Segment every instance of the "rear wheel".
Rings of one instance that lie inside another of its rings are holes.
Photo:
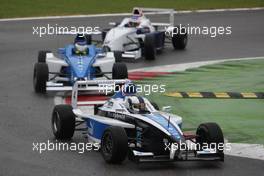
[[[155,60],[156,54],[155,38],[155,35],[153,34],[148,34],[145,36],[144,45],[144,55],[146,60]]]
[[[52,116],[52,127],[53,133],[56,139],[63,140],[70,140],[72,137],[74,133],[75,127],[75,116],[72,111],[72,107],[69,105],[56,105],[53,111]]]
[[[36,63],[34,66],[33,80],[33,84],[35,92],[40,93],[45,93],[46,91],[46,83],[48,80],[49,74],[48,65],[45,63]]]
[[[51,53],[51,51],[46,51],[42,50],[38,52],[38,62],[43,63],[47,62],[46,61],[46,55],[47,53]]]
[[[185,29],[184,28],[180,29],[179,25],[178,27],[174,28],[174,35],[172,37],[172,44],[175,50],[176,49],[185,49],[188,41],[188,35]]]
[[[128,77],[128,72],[126,64],[122,63],[114,63],[112,70],[112,79],[127,79]]]
[[[222,131],[219,125],[215,123],[203,123],[202,125],[201,123],[197,129],[196,134],[197,135],[196,140],[197,144],[199,144],[200,148],[204,146],[209,146],[214,149],[219,153],[222,158],[222,160],[224,159],[224,155],[223,150],[224,150],[222,146],[224,145],[224,139]]]
[[[111,126],[104,131],[101,141],[101,153],[104,159],[107,163],[114,163],[112,164],[122,163],[126,158],[128,151],[128,139],[125,130],[121,127]]]

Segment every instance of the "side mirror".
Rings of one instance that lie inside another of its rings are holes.
[[[171,111],[171,106],[164,106],[163,108],[162,106],[162,111],[165,112],[170,113]]]
[[[65,48],[59,48],[58,50],[58,54],[64,55],[66,52]]]

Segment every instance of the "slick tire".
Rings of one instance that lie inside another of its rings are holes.
[[[156,56],[156,48],[155,41],[156,43],[155,39],[155,35],[153,34],[148,34],[145,36],[144,47],[144,55],[146,60],[155,60]]]
[[[38,93],[45,93],[46,91],[46,82],[48,81],[49,73],[48,65],[45,63],[36,63],[34,66],[33,80],[33,84],[35,92]]]
[[[127,79],[128,77],[128,72],[126,64],[122,63],[114,63],[112,70],[112,79]]]
[[[215,148],[220,156],[221,156],[222,160],[224,160],[224,151],[220,146],[224,145],[224,138],[223,133],[219,125],[215,123],[202,123],[204,124],[200,124],[196,132],[196,143],[200,145],[198,146],[210,145],[210,146]]]
[[[45,63],[46,61],[46,55],[47,53],[51,53],[51,51],[46,51],[42,50],[38,52],[38,62],[41,63]]]
[[[73,136],[75,129],[75,116],[72,111],[72,107],[69,105],[56,105],[53,110],[51,122],[52,124],[52,130],[54,135],[56,139],[61,140],[70,140]]]
[[[184,27],[180,33],[180,28],[179,26],[175,28],[174,29],[174,35],[172,37],[172,44],[174,48],[174,49],[178,50],[182,50],[186,48],[188,41],[188,34],[187,34],[185,30],[184,32]]]
[[[128,151],[128,139],[125,131],[124,128],[121,127],[111,126],[104,131],[101,141],[101,153],[104,159],[107,163],[116,164],[120,164],[126,159]]]

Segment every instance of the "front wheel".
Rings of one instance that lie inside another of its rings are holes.
[[[210,149],[215,149],[221,157],[223,161],[224,159],[224,155],[223,151],[224,151],[223,147],[224,143],[224,138],[223,133],[219,125],[215,123],[202,123],[204,124],[200,124],[196,132],[196,142],[198,146],[198,149],[202,150],[202,147],[209,146],[212,148]]]
[[[41,63],[45,63],[46,61],[46,57],[47,53],[51,53],[51,51],[42,50],[38,52],[38,62]]]
[[[104,131],[101,141],[101,153],[104,159],[107,163],[118,164],[116,163],[121,163],[126,159],[128,151],[128,139],[125,131],[124,128],[121,127],[111,126]]]
[[[128,77],[128,72],[126,64],[122,63],[114,63],[112,70],[112,79],[127,79]]]
[[[75,129],[75,116],[72,111],[72,107],[69,105],[56,105],[54,108],[52,115],[52,121],[51,119],[53,133],[56,139],[63,140],[70,140],[72,137],[74,133]]]
[[[33,84],[35,92],[38,93],[45,93],[46,91],[46,82],[48,81],[49,73],[48,65],[45,63],[36,63],[34,66],[33,80]]]
[[[188,35],[184,28],[181,29],[178,25],[178,27],[174,28],[173,33],[174,31],[174,35],[172,37],[172,44],[174,48],[174,49],[178,49],[182,50],[186,48],[188,40]]]
[[[146,60],[155,60],[156,56],[156,47],[155,43],[156,43],[155,39],[155,35],[153,34],[148,34],[145,36],[144,45],[144,55]]]

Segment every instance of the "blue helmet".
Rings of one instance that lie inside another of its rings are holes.
[[[137,92],[137,87],[134,83],[130,82],[131,83],[127,83],[123,86],[123,90],[122,91],[124,95],[129,95],[130,96],[131,95],[135,95]]]
[[[84,35],[82,34],[77,34],[77,35],[74,41],[75,50],[81,52],[85,52],[87,49],[88,48],[87,41]]]

